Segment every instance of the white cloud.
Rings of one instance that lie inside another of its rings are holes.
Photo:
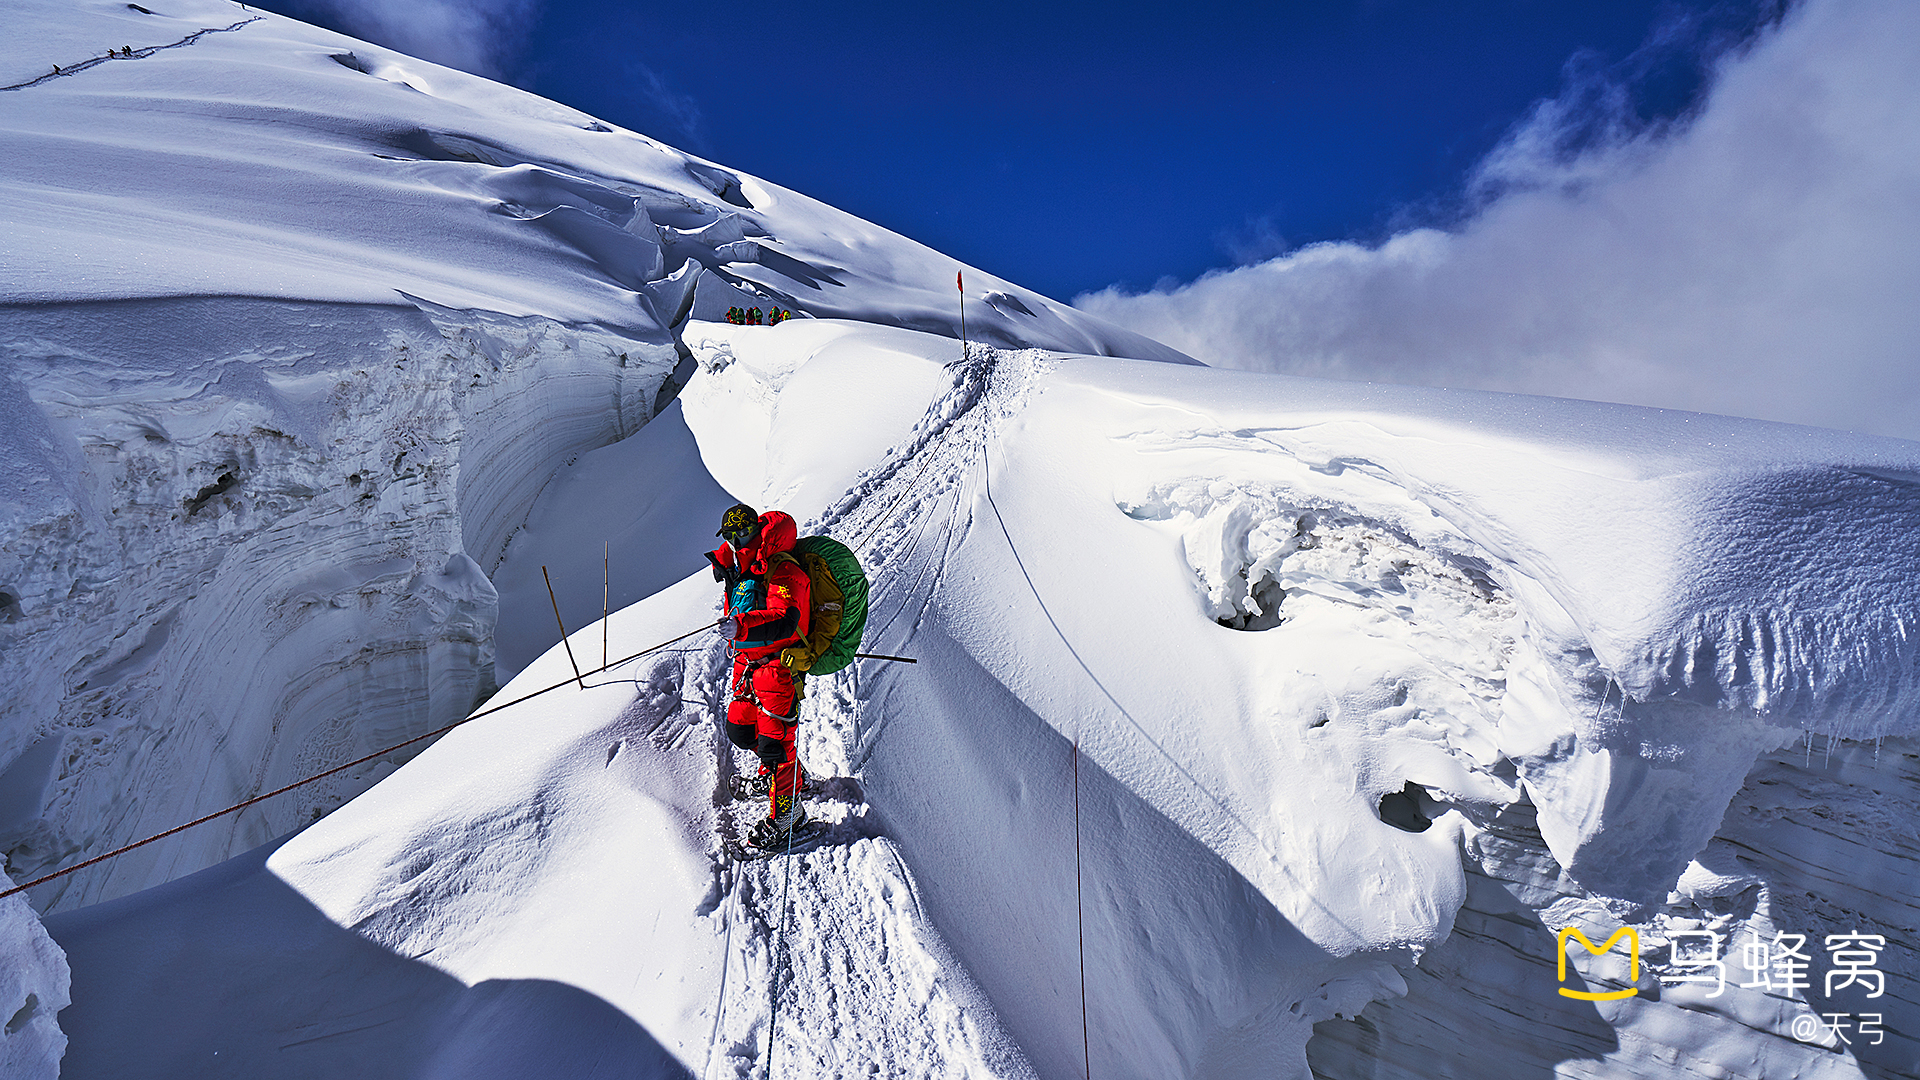
[[[1920,5],[1907,0],[1810,0],[1750,50],[1723,60],[1704,110],[1685,127],[1608,139],[1569,160],[1554,150],[1570,122],[1568,101],[1546,104],[1481,167],[1478,183],[1502,192],[1456,231],[1414,230],[1371,249],[1348,243],[1315,245],[1253,266],[1216,272],[1190,284],[1131,296],[1112,289],[1078,298],[1078,305],[1221,366],[1337,377],[1544,393],[1759,417],[1920,438],[1920,63]]]
[[[542,0],[407,0],[403,4],[382,0],[313,0],[315,6],[338,19],[342,29],[356,36],[429,61],[492,78],[504,78],[505,68],[535,20]]]
[[[701,152],[706,143],[706,131],[703,113],[696,99],[674,89],[658,71],[635,58],[626,58],[621,64],[622,82],[639,104],[648,131],[671,140],[686,149]]]

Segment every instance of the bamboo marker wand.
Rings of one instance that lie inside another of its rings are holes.
[[[543,578],[546,582],[556,619],[566,651],[580,687],[584,691],[584,682],[571,648],[558,607],[557,602],[546,566],[542,565]]]
[[[608,634],[610,565],[609,542],[603,541],[603,669],[607,666],[608,648]]]

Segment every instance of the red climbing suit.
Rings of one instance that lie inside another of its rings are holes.
[[[769,511],[759,516],[760,530],[754,541],[737,552],[726,543],[708,556],[730,578],[749,584],[746,591],[735,585],[729,589],[728,611],[738,622],[731,684],[732,694],[726,721],[729,739],[742,749],[753,749],[774,776],[770,791],[770,816],[780,818],[790,812],[801,781],[796,742],[800,689],[795,675],[782,665],[780,651],[803,642],[811,610],[810,581],[805,571],[790,554],[798,535],[795,521],[783,511]]]

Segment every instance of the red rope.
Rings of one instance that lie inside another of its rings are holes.
[[[263,794],[66,868],[0,892],[2,899],[105,861],[313,782],[365,763],[392,752],[448,732],[461,725],[572,684],[563,682],[533,692],[516,699],[469,714],[461,720]],[[590,673],[595,674],[660,649],[718,625],[718,620],[713,624],[703,626],[673,639],[610,663]]]
[[[1076,859],[1076,900],[1079,943],[1080,990],[1083,1026],[1083,1060],[1086,1078],[1090,1080],[1091,1070],[1084,939],[1084,905],[1083,900],[1080,813],[1078,770],[1079,753],[1077,733],[1073,748],[1072,763],[1075,824],[1074,834]]]

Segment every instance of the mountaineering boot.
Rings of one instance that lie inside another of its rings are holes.
[[[750,830],[746,841],[749,845],[771,853],[778,853],[801,836],[813,833],[812,824],[802,803],[794,799],[791,809],[783,818],[770,816],[762,819]]]
[[[735,774],[730,781],[732,797],[736,800],[764,799],[769,797],[773,774],[763,767],[756,775]],[[817,797],[825,791],[826,780],[806,772],[803,767],[800,790],[802,797]]]
[[[750,776],[736,773],[731,779],[732,797],[737,800],[767,798],[772,780],[772,772],[763,766],[757,774]]]

